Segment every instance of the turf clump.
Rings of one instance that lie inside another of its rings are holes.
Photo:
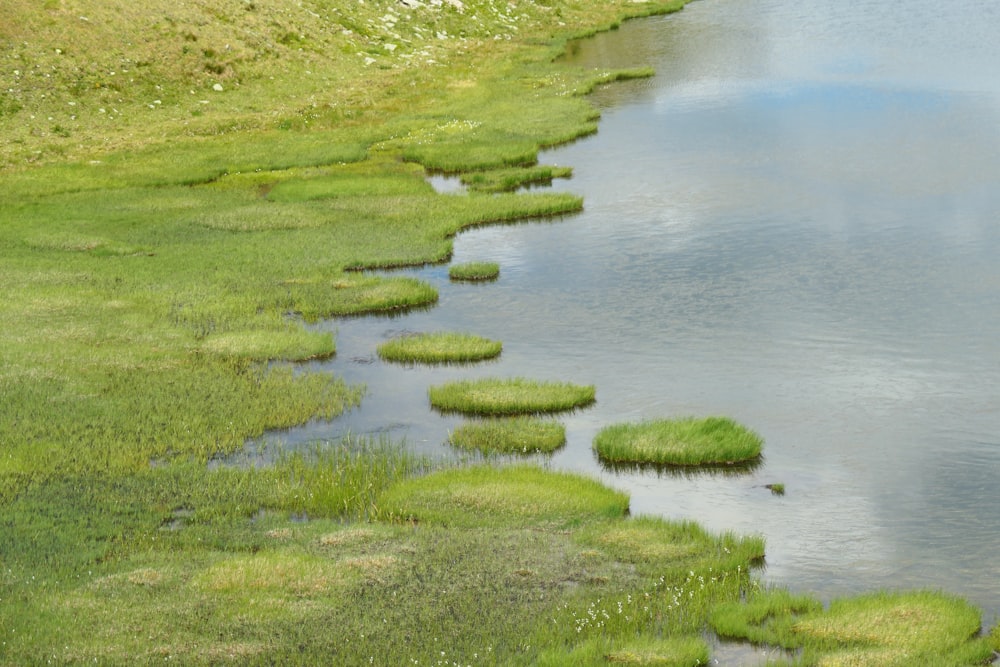
[[[496,358],[502,352],[502,343],[478,336],[464,333],[439,332],[420,334],[404,335],[381,344],[377,348],[377,353],[383,360],[405,363],[452,363],[473,362]]]
[[[753,460],[761,455],[762,440],[757,434],[729,419],[720,417],[692,418],[654,420],[632,424],[619,424],[606,427],[595,436],[593,447],[602,460],[614,464],[645,464],[679,466],[728,464]]]
[[[522,378],[500,379],[487,378],[452,382],[430,388],[429,393],[431,405],[442,412],[456,412],[466,414],[495,416],[532,414],[564,411],[587,406],[595,401],[595,387],[556,382],[539,382]]]
[[[456,428],[449,436],[449,443],[461,449],[476,450],[483,453],[516,454],[550,453],[563,446],[566,440],[565,426],[559,423],[534,417],[520,417],[491,419],[469,422]]]
[[[964,600],[936,592],[877,592],[833,601],[827,610],[816,600],[805,596],[794,596],[784,591],[761,592],[745,603],[732,602],[719,605],[710,617],[712,628],[722,637],[801,650],[800,664],[828,666],[843,665],[876,665],[888,667],[922,664],[948,666],[963,666],[981,664],[992,654],[987,638],[978,637],[981,625],[981,613]]]
[[[610,489],[593,480],[579,475],[544,471],[536,466],[521,466],[501,468],[482,466],[446,470],[404,481],[390,488],[381,499],[382,515],[386,519],[429,523],[457,527],[504,525],[523,525],[568,527],[604,518],[622,517],[627,513],[629,500],[627,494]]]
[[[460,264],[449,266],[449,276],[451,280],[472,282],[481,281],[489,281],[496,280],[499,276],[499,264],[487,262],[471,262]]]
[[[599,549],[620,561],[631,564],[639,570],[660,573],[685,573],[710,567],[734,569],[762,562],[764,557],[764,541],[760,536],[740,537],[727,533],[720,536],[712,535],[695,523],[688,521],[670,521],[652,517],[638,517],[631,520],[587,527],[576,536],[576,540],[584,546]]]
[[[502,169],[490,171],[469,173],[461,175],[461,182],[471,190],[482,192],[511,192],[523,187],[531,185],[545,185],[550,184],[554,178],[567,178],[571,176],[573,170],[569,167],[541,166],[522,168]]]

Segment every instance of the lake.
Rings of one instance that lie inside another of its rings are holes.
[[[473,230],[455,239],[455,261],[499,261],[501,279],[485,285],[448,283],[446,266],[409,271],[437,285],[442,295],[436,308],[396,318],[350,318],[320,325],[337,333],[338,357],[313,365],[369,386],[363,407],[331,423],[314,423],[279,435],[289,443],[352,434],[385,434],[431,456],[447,455],[446,434],[461,420],[438,415],[428,406],[427,387],[451,379],[494,375],[570,381],[597,385],[597,405],[563,417],[569,441],[546,465],[588,473],[632,494],[632,513],[694,519],[711,529],[763,534],[768,541],[765,580],[828,598],[884,587],[946,589],[982,606],[987,624],[1000,614],[1000,39],[1000,5],[991,0],[830,3],[824,0],[703,0],[672,16],[625,23],[621,29],[574,45],[566,60],[585,67],[655,66],[657,77],[604,87],[592,96],[604,115],[597,136],[542,154],[541,162],[573,166],[575,176],[552,187],[585,195],[585,212],[559,220]],[[606,472],[590,450],[595,431],[612,422],[682,415],[730,415],[766,438],[763,464],[745,474]],[[481,366],[428,368],[384,364],[375,357],[376,344],[403,331],[464,330],[504,341],[501,359]],[[763,485],[783,482],[787,494],[775,497]]]

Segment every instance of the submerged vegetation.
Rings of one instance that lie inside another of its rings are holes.
[[[602,460],[615,464],[695,465],[728,464],[748,461],[759,457],[763,441],[757,434],[727,418],[709,417],[653,420],[635,424],[616,424],[604,428],[594,437],[594,448]]]
[[[756,600],[750,567],[764,556],[760,538],[712,535],[692,524],[628,516],[628,497],[593,480],[529,466],[440,469],[392,444],[349,440],[227,465],[266,431],[334,417],[359,403],[364,390],[295,362],[334,355],[335,338],[301,325],[334,316],[391,315],[435,304],[437,290],[420,280],[367,274],[363,270],[448,261],[454,236],[467,227],[573,214],[583,206],[577,195],[514,191],[570,173],[536,164],[539,149],[595,132],[598,114],[582,95],[601,83],[651,72],[584,71],[552,63],[569,39],[612,27],[627,17],[676,11],[685,1],[530,2],[485,0],[328,2],[201,0],[194,2],[87,0],[68,3],[13,0],[0,4],[0,242],[2,246],[0,320],[0,663],[191,663],[506,664],[702,663],[708,619],[741,614],[739,600]],[[516,380],[452,386],[476,412],[566,410],[594,401],[594,388]],[[473,447],[527,436],[552,444],[554,423],[527,419],[471,428]],[[425,180],[429,170],[453,171],[470,187],[467,196],[439,195]],[[808,622],[786,646],[826,632],[812,607],[788,611]],[[837,628],[820,646],[855,645],[845,629],[852,612],[830,609]],[[949,660],[977,653],[949,636],[940,650]],[[925,605],[914,612],[940,618],[938,607]],[[968,616],[947,627],[968,632]]]

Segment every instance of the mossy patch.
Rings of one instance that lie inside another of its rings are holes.
[[[467,281],[471,282],[496,280],[499,276],[500,270],[499,264],[488,262],[469,262],[467,263],[452,265],[449,269],[449,276],[451,280],[458,281]]]
[[[498,468],[488,465],[442,471],[399,483],[388,490],[381,500],[384,516],[397,520],[442,524],[450,526],[531,525],[563,527],[574,526],[596,520],[623,516],[628,510],[628,496],[583,476],[566,473],[549,472],[533,466],[519,466]]]
[[[502,343],[468,333],[436,332],[430,333],[403,335],[381,344],[377,348],[378,355],[384,360],[405,363],[457,363],[481,361],[499,356],[502,350]]]
[[[476,450],[483,453],[518,454],[550,453],[563,446],[566,441],[565,426],[560,423],[535,417],[521,416],[522,417],[488,419],[468,422],[455,429],[449,436],[449,443],[461,449]]]
[[[429,388],[431,406],[444,412],[457,412],[467,414],[496,416],[505,415],[518,415],[564,411],[584,407],[595,402],[596,387],[557,382],[540,382],[522,378],[496,379],[483,379],[452,382]]]
[[[730,419],[720,417],[692,418],[654,420],[633,424],[619,424],[606,427],[595,436],[593,447],[601,459],[611,463],[669,465],[675,466],[727,464],[750,461],[760,456],[763,441],[757,434]]]

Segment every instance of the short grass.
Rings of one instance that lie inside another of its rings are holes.
[[[564,445],[566,441],[565,426],[558,422],[529,416],[507,418],[493,418],[467,422],[453,430],[449,436],[449,443],[457,448],[478,451],[484,454],[522,454],[551,453]]]
[[[569,652],[548,652],[542,655],[538,663],[539,667],[563,667],[617,664],[626,665],[655,665],[667,667],[693,667],[710,664],[710,648],[702,637],[695,635],[682,636],[645,637],[617,642],[599,639],[595,639],[582,643]]]
[[[460,281],[490,281],[495,280],[499,277],[500,271],[499,263],[485,262],[467,262],[469,263],[456,264],[449,267],[449,276],[451,280]]]
[[[524,187],[536,185],[550,185],[555,178],[569,178],[572,174],[572,168],[543,165],[533,166],[534,167],[501,169],[463,174],[459,180],[472,191],[487,192],[511,192]]]
[[[814,599],[792,596],[783,591],[757,593],[746,604],[728,603],[718,606],[711,616],[712,626],[720,636],[802,650],[799,664],[828,666],[843,665],[898,666],[920,664],[965,666],[981,664],[991,656],[992,650],[986,638],[979,637],[981,622],[980,612],[963,600],[934,591],[896,592],[877,592],[833,601],[827,610]]]
[[[602,460],[612,463],[665,465],[676,466],[729,464],[753,460],[760,456],[763,441],[757,434],[729,419],[720,417],[692,418],[654,420],[633,424],[618,424],[605,427],[594,437],[594,449]]]
[[[504,415],[518,415],[566,411],[587,406],[595,402],[596,388],[591,385],[578,385],[560,382],[543,382],[520,378],[486,379],[456,381],[431,387],[429,393],[431,405],[442,412],[455,412],[464,414],[497,416]]]
[[[574,474],[549,472],[535,466],[521,465],[510,467],[481,466],[441,471],[395,485],[382,499],[382,517],[392,520],[453,526],[536,525],[565,528],[604,518],[623,517],[628,509],[628,495],[608,488],[591,479]]]
[[[449,332],[435,332],[399,336],[377,346],[377,354],[384,360],[403,363],[465,363],[497,358],[502,350],[502,343],[472,334]]]

